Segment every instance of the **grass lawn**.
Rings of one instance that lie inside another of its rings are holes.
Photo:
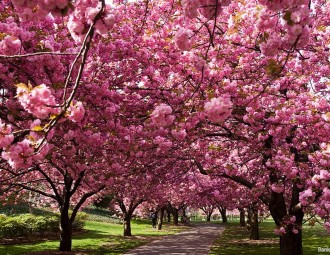
[[[234,254],[255,255],[279,255],[279,238],[275,235],[273,231],[275,224],[271,221],[265,221],[260,224],[260,241],[249,241],[249,232],[244,228],[239,227],[238,223],[229,223],[222,235],[220,235],[213,245],[209,255],[230,255]],[[305,225],[303,229],[303,247],[305,255],[313,255],[318,253],[318,247],[330,247],[330,235],[326,232],[322,226],[316,225],[312,227]]]
[[[168,235],[181,231],[187,227],[164,225],[164,229],[162,231],[158,231],[152,228],[149,221],[132,221],[132,231],[133,237],[122,237],[123,230],[123,226],[119,224],[115,224],[100,222],[87,221],[85,228],[88,232],[73,237],[73,250],[79,252],[79,255],[88,254],[98,255],[121,254],[126,251],[135,247],[149,242],[162,235]],[[6,245],[0,245],[0,254],[3,255],[36,254],[43,254],[48,255],[55,253],[50,253],[50,250],[54,251],[58,249],[59,245],[59,241],[46,241],[32,244]],[[43,253],[40,251],[46,251]]]

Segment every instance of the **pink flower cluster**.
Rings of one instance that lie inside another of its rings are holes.
[[[174,130],[171,132],[174,138],[179,141],[183,141],[185,138],[187,134],[185,129],[181,130],[178,131]]]
[[[33,162],[37,162],[43,159],[47,154],[51,148],[52,147],[50,144],[46,144],[37,152],[39,153],[35,153],[34,148],[35,144],[37,144],[40,140],[36,142],[32,142],[32,141],[28,139],[24,139],[23,141],[19,142],[8,147],[3,151],[1,155],[3,159],[7,160],[10,166],[15,169],[18,169],[30,167],[33,163]]]
[[[21,42],[19,39],[12,36],[7,35],[3,40],[0,40],[0,54],[7,55],[12,55],[17,54],[20,52],[21,46]]]
[[[175,36],[175,42],[177,46],[180,50],[186,51],[191,49],[192,45],[191,39],[192,33],[192,31],[188,29],[182,28],[180,28],[177,32]]]
[[[68,110],[69,111],[69,115],[68,117],[71,121],[75,122],[80,123],[83,118],[85,114],[85,110],[83,106],[82,102],[76,102],[76,104],[71,105]]]
[[[308,5],[309,0],[271,0],[273,1],[265,0],[259,0],[259,3],[266,6],[269,10],[273,11],[277,11],[288,8],[301,5]]]
[[[231,0],[183,0],[182,2],[183,6],[184,14],[187,18],[193,19],[197,17],[198,16],[198,12],[206,18],[211,19],[220,15],[224,7],[228,6],[231,2]]]
[[[89,27],[92,23],[95,18],[100,11],[99,1],[95,0],[80,0],[76,2],[76,7],[74,13],[70,17],[68,23],[68,28],[73,38],[76,42],[82,42],[87,31]],[[110,8],[107,6],[105,11],[100,19],[96,22],[95,27],[96,32],[102,35],[105,34],[111,30],[117,21],[116,16],[110,13]]]
[[[160,105],[156,107],[154,111],[151,113],[151,117],[152,123],[153,123],[158,126],[163,127],[168,126],[172,124],[175,118],[172,114],[172,108],[169,106],[165,104],[160,104]]]
[[[330,232],[330,221],[326,221],[324,224],[324,226],[329,234]]]
[[[158,148],[158,152],[163,152],[163,153],[168,151],[172,146],[172,142],[168,140],[167,141],[164,137],[158,136],[154,138],[153,143],[159,146]]]
[[[280,228],[275,228],[274,231],[275,234],[278,235],[282,236],[286,234],[286,229],[283,227],[278,227]]]
[[[182,2],[184,10],[184,12],[185,16],[191,19],[193,19],[197,17],[198,16],[198,12],[197,10],[200,6],[200,1],[198,0],[183,0]]]
[[[46,16],[51,12],[54,15],[60,15],[62,14],[62,10],[66,8],[69,4],[69,0],[36,0],[32,1],[28,0],[11,0],[14,5],[16,10],[20,17],[23,21],[36,21]]]
[[[307,206],[311,204],[313,201],[316,195],[311,189],[306,189],[308,190],[305,190],[299,194],[299,199],[301,203],[303,206]]]
[[[260,0],[259,2],[267,7],[260,15],[258,23],[258,27],[261,32],[265,32],[265,36],[263,41],[260,45],[261,52],[266,56],[272,56],[278,53],[280,48],[290,50],[294,47],[303,47],[309,42],[311,21],[310,14],[310,9],[308,6],[308,1],[303,0],[291,1],[279,1],[281,0],[274,1]],[[282,15],[276,15],[279,11]]]
[[[276,193],[283,193],[284,191],[284,184],[280,183],[273,183],[271,186],[272,191]]]
[[[200,12],[202,15],[208,19],[210,19],[214,17],[218,17],[221,14],[223,7],[227,6],[230,4],[231,0],[200,0],[200,6],[201,4]]]
[[[13,142],[14,138],[13,134],[12,133],[12,129],[11,125],[8,125],[4,124],[0,119],[0,148],[4,148],[8,146]]]
[[[19,169],[24,167],[28,167],[32,165],[33,159],[31,156],[33,154],[34,150],[29,140],[26,139],[21,142],[19,142],[13,145],[7,150],[3,151],[1,155],[5,160],[7,160],[10,166],[15,169]]]
[[[29,87],[24,84],[17,84],[17,96],[19,101],[24,108],[30,113],[41,119],[48,118],[50,114],[56,114],[59,112],[59,108],[55,106],[57,105],[54,97],[49,88],[44,84],[42,84],[33,88],[29,86]]]
[[[224,96],[222,97],[212,98],[210,102],[205,103],[204,107],[206,115],[210,120],[211,121],[215,123],[223,122],[231,115],[232,109],[233,104],[232,103],[229,96]]]

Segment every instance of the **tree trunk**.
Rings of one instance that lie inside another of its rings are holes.
[[[179,223],[179,214],[177,209],[175,207],[173,210],[173,223],[174,225],[178,225]]]
[[[226,212],[226,208],[222,207],[219,207],[219,209],[222,219],[222,223],[227,223],[228,222]]]
[[[247,208],[247,217],[246,226],[249,231],[251,230],[252,215],[252,211],[251,208]]]
[[[160,209],[160,214],[158,219],[157,228],[159,230],[161,230],[162,229],[164,214],[165,209],[163,208]]]
[[[280,255],[303,255],[302,238],[302,224],[304,213],[299,205],[299,194],[301,191],[294,183],[292,190],[290,207],[289,208],[289,212],[287,212],[284,194],[282,193],[271,192],[271,197],[269,207],[271,214],[277,226],[277,227],[281,227],[283,222],[292,217],[295,216],[295,220],[294,223],[288,224],[285,229],[285,234],[280,236]],[[294,229],[299,232],[295,235],[292,231]],[[275,178],[271,175],[274,179],[270,179],[273,183]]]
[[[208,212],[210,213],[207,213],[207,222],[210,222],[211,220],[212,212]]]
[[[256,209],[252,209],[251,212],[250,227],[250,240],[258,240],[260,239],[259,230],[259,223],[258,210]]]
[[[244,209],[239,209],[240,213],[240,225],[241,227],[245,227],[246,226],[245,217],[245,213]]]
[[[62,251],[71,251],[72,247],[72,228],[71,223],[69,218],[68,207],[69,206],[63,206],[65,207],[61,208],[60,221],[60,245],[59,250]]]
[[[171,221],[171,214],[169,210],[166,210],[167,218],[167,222],[170,223]]]
[[[280,237],[280,255],[301,255],[303,254],[302,239],[302,231],[300,230],[299,229],[298,234],[295,234],[291,231],[286,231],[288,232],[284,235]]]
[[[132,215],[128,214],[127,213],[124,217],[124,230],[123,235],[126,236],[132,236],[131,231],[131,219]]]

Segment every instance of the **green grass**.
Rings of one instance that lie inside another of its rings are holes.
[[[271,221],[267,220],[260,224],[260,234],[261,242],[255,243],[249,241],[249,232],[244,228],[239,227],[238,223],[229,223],[223,234],[219,236],[213,245],[209,255],[229,255],[233,254],[256,255],[279,255],[279,238],[273,232],[275,224]],[[318,253],[317,247],[330,247],[330,236],[322,226],[316,225],[312,227],[305,225],[303,229],[303,247],[305,255],[313,255]]]
[[[184,227],[176,227],[168,225],[164,225],[164,229],[162,231],[158,231],[152,228],[149,221],[132,221],[132,231],[133,237],[122,237],[123,229],[123,225],[88,221],[85,228],[89,232],[73,237],[73,250],[77,251],[81,251],[86,254],[101,255],[120,254],[132,248],[149,242],[158,236],[173,234],[182,230]],[[59,246],[59,241],[47,241],[31,244],[7,245],[0,245],[0,255],[13,255],[26,254],[32,252],[38,251],[57,250]]]

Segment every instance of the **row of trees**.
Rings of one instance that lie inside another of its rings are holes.
[[[251,204],[260,209],[261,204],[273,216],[280,239],[281,254],[302,254],[302,222],[306,213],[322,217],[325,228],[330,229],[329,150],[329,114],[328,87],[330,70],[329,59],[329,0],[289,0],[229,1],[225,0],[144,1],[98,0],[31,1],[5,0],[0,2],[0,71],[1,97],[0,101],[1,193],[3,201],[10,195],[22,196],[26,191],[39,193],[61,212],[61,251],[71,250],[71,226],[79,208],[104,194],[113,193],[125,216],[127,230],[134,209],[147,197],[157,205],[173,200],[173,190],[186,205],[213,206],[220,201],[236,208],[243,208]],[[68,215],[69,207],[74,211]]]

